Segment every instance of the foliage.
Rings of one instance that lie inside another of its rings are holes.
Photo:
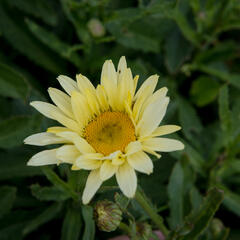
[[[81,239],[105,239],[117,235],[119,231],[107,234],[96,231],[93,216],[93,207],[95,200],[106,198],[114,200],[124,211],[124,221],[130,228],[121,228],[136,237],[136,222],[148,221],[155,230],[155,225],[135,200],[129,200],[116,193],[114,180],[110,180],[101,190],[90,206],[83,206],[79,203],[86,179],[86,171],[72,172],[66,164],[54,168],[46,167],[41,169],[26,166],[26,162],[33,153],[39,151],[39,148],[23,146],[22,140],[28,135],[43,131],[53,122],[43,118],[29,107],[29,101],[38,99],[49,100],[46,89],[50,86],[57,87],[56,77],[62,73],[73,77],[77,72],[87,75],[95,85],[99,82],[101,65],[105,59],[112,59],[116,62],[120,56],[125,55],[134,74],[140,74],[140,83],[148,75],[157,73],[161,76],[158,87],[167,86],[172,100],[164,121],[169,124],[178,124],[182,126],[182,130],[176,137],[182,140],[186,146],[184,151],[165,155],[158,161],[154,161],[154,173],[149,176],[139,175],[139,182],[149,199],[151,205],[163,216],[165,223],[171,231],[167,239],[172,240],[202,239],[206,240],[240,239],[239,223],[240,209],[240,123],[240,45],[240,2],[236,0],[191,0],[141,0],[137,1],[81,0],[40,0],[1,0],[0,7],[0,162],[0,240],[49,239],[76,240]],[[102,32],[95,32],[100,25]],[[213,216],[218,209],[217,218]],[[94,29],[94,23],[99,24]]]

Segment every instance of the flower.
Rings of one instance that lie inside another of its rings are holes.
[[[159,126],[166,112],[169,100],[166,86],[154,92],[158,81],[158,75],[152,75],[137,89],[138,75],[133,78],[131,69],[127,67],[125,57],[121,57],[116,71],[111,59],[104,62],[101,75],[101,84],[95,88],[86,76],[78,74],[75,81],[66,76],[59,76],[58,81],[66,93],[54,88],[49,88],[49,95],[55,105],[39,101],[34,101],[30,103],[34,108],[47,117],[58,121],[62,126],[55,126],[48,128],[46,132],[31,135],[23,141],[27,144],[41,146],[52,144],[64,144],[61,146],[53,149],[40,152],[33,156],[27,163],[31,166],[37,166],[53,164],[68,163],[72,165],[72,170],[90,170],[82,198],[84,205],[89,202],[103,182],[115,175],[119,186],[124,195],[130,198],[134,197],[137,185],[136,171],[147,174],[153,173],[153,164],[148,154],[162,157],[156,152],[167,152],[181,150],[185,147],[180,141],[161,137],[165,135],[178,131],[181,127],[174,125]]]

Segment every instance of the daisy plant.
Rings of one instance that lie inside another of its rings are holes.
[[[38,166],[54,164],[69,163],[74,171],[88,170],[89,172],[82,198],[83,204],[88,204],[103,182],[115,175],[119,187],[123,194],[129,198],[134,198],[137,187],[137,177],[136,172],[151,174],[154,168],[153,163],[149,155],[153,155],[160,159],[160,152],[169,152],[183,149],[184,145],[179,141],[161,136],[178,131],[181,127],[174,125],[165,125],[159,126],[166,112],[170,97],[166,96],[168,89],[164,87],[155,91],[159,76],[153,75],[146,79],[137,91],[138,75],[133,77],[131,70],[127,65],[125,57],[121,57],[116,71],[111,59],[104,62],[102,69],[100,84],[95,88],[89,79],[81,74],[76,75],[76,81],[66,76],[60,75],[58,80],[65,92],[52,88],[47,89],[54,104],[38,101],[34,101],[29,104],[48,118],[56,120],[61,125],[48,128],[46,132],[38,133],[27,137],[24,142],[31,145],[43,146],[53,144],[61,144],[61,146],[53,149],[39,152],[28,161],[28,166]]]

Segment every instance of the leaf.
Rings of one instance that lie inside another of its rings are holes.
[[[120,194],[116,192],[114,196],[114,199],[117,204],[121,210],[124,210],[122,211],[126,210],[128,205],[130,201],[130,199],[126,197],[122,194]]]
[[[24,138],[36,131],[39,130],[41,122],[40,119],[42,118],[38,115],[32,116],[18,116],[7,119],[4,120],[0,122],[0,133],[1,131],[0,139],[0,147],[8,149],[9,148],[23,144],[23,142]]]
[[[191,95],[193,100],[197,106],[201,107],[207,105],[216,99],[220,86],[215,80],[210,78],[206,76],[200,76],[200,77],[193,81],[190,92]]]
[[[0,24],[0,31],[2,34],[8,41],[14,49],[16,49],[31,60],[48,70],[54,73],[58,72],[58,73],[62,71],[63,64],[58,61],[55,56],[36,39],[32,37],[31,33],[28,30],[22,23],[22,19],[13,11],[8,11],[10,10],[6,7],[5,0],[1,1],[0,10],[1,19]]]
[[[219,189],[215,188],[213,188],[208,192],[207,196],[204,200],[203,203],[199,209],[195,212],[191,214],[186,218],[186,223],[184,224],[188,224],[192,225],[192,230],[184,236],[178,239],[185,240],[193,240],[197,238],[208,226],[215,213],[218,209],[223,199],[224,195],[223,191]]]
[[[52,169],[46,166],[45,167],[41,167],[41,168],[43,172],[51,183],[58,188],[64,192],[68,195],[69,195],[75,200],[79,200],[79,195],[65,182],[61,179],[59,177]]]
[[[76,52],[73,52],[76,46],[71,46],[60,40],[56,35],[51,32],[50,32],[34,22],[27,18],[26,22],[28,26],[31,31],[41,42],[45,44],[51,49],[57,53],[64,58],[67,59],[77,66],[77,67],[81,66],[82,62],[81,58],[79,56]],[[82,48],[81,44],[80,47]]]
[[[77,208],[71,207],[68,209],[64,219],[61,236],[61,240],[76,240],[80,239],[80,234],[82,225],[81,214],[81,209]]]
[[[16,197],[16,193],[17,189],[14,187],[7,186],[3,186],[1,187],[0,188],[0,218],[2,217],[11,210],[12,207]]]
[[[201,205],[203,201],[203,199],[198,189],[194,186],[193,186],[190,192],[190,199],[192,207],[193,212],[194,211],[197,211]]]
[[[175,229],[181,225],[183,221],[183,211],[184,191],[184,173],[181,164],[177,162],[174,167],[171,174],[169,181],[168,188],[169,203],[170,209],[170,225],[172,229]]]
[[[55,203],[53,204],[45,210],[39,215],[27,224],[23,230],[23,234],[26,235],[37,229],[40,226],[48,222],[54,218],[55,218],[62,208],[62,204],[59,203]]]
[[[69,198],[72,197],[68,194],[67,194],[61,190],[55,187],[56,186],[48,187],[42,187],[38,184],[33,184],[32,186],[31,184],[31,189],[32,195],[41,201],[64,201]]]
[[[236,193],[233,192],[223,185],[219,184],[217,186],[224,191],[224,196],[223,205],[227,207],[227,208],[238,216],[240,216],[240,195]]]
[[[193,144],[197,147],[200,148],[200,144],[198,138],[199,140],[201,132],[203,129],[203,127],[200,119],[196,111],[189,102],[181,98],[178,99],[179,105],[178,104],[179,114],[179,120],[182,127],[183,132],[187,139]]]
[[[46,1],[48,0],[37,1],[39,0],[23,0],[25,1],[19,0],[13,0],[15,1],[10,1],[10,4],[18,8],[24,12],[25,12],[39,18],[49,25],[56,26],[57,22],[57,15],[56,6],[50,2]]]
[[[27,94],[28,96],[29,88],[28,84],[26,81],[23,76],[6,65],[0,63],[0,95],[8,97],[11,97],[19,99],[26,100]]]
[[[17,178],[22,177],[26,177],[37,176],[42,175],[40,168],[27,166],[26,164],[28,159],[32,156],[32,152],[30,153],[22,150],[24,149],[22,147],[21,150],[17,149],[13,149],[8,152],[1,152],[0,150],[0,180],[5,180]]]
[[[92,207],[87,205],[83,205],[82,208],[82,213],[85,225],[84,230],[83,237],[82,235],[82,240],[94,240],[95,236],[95,224],[93,218],[93,209]]]
[[[184,62],[188,59],[192,51],[192,47],[190,43],[184,39],[178,29],[173,28],[169,35],[166,38],[166,43],[165,47],[166,51],[166,55],[165,59],[166,65],[170,73],[176,73]]]

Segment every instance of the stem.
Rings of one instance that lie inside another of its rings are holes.
[[[163,221],[162,217],[157,214],[156,210],[154,210],[148,202],[148,201],[145,196],[141,191],[142,190],[137,189],[135,196],[136,201],[137,201],[149,216],[163,234],[165,236],[167,236],[169,231],[168,230],[165,226],[163,222]]]
[[[122,222],[121,222],[118,227],[120,228],[118,229],[120,229],[126,233],[130,236],[131,232],[131,231],[130,227],[126,224]]]

